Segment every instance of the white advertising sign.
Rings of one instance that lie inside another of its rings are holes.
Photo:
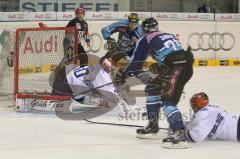
[[[5,21],[27,21],[31,19],[31,14],[27,12],[3,12],[2,16],[2,20]]]
[[[156,19],[162,21],[160,20],[171,21],[177,21],[181,20],[188,21],[213,21],[214,19],[214,14],[208,13],[200,13],[202,14],[196,13],[174,13],[154,12],[153,15],[154,19],[155,17]]]
[[[210,13],[174,13],[154,12],[136,12],[139,14],[140,20],[143,20],[148,17],[153,17],[160,21],[213,21],[232,22],[236,22],[240,21],[240,14],[215,14],[215,20],[214,18],[214,14]],[[0,12],[0,21],[27,21],[31,20],[35,21],[44,20],[61,20],[59,21],[72,19],[76,16],[75,15],[74,11],[70,12]],[[86,17],[84,17],[88,20],[109,20],[126,19],[131,12],[108,12],[104,11],[106,12],[86,12]]]
[[[46,20],[47,21],[54,20],[58,19],[56,17],[56,13],[54,12],[31,12],[32,20],[39,21]]]
[[[213,21],[214,19],[214,14],[208,13],[182,13],[184,18],[184,20],[191,21]]]
[[[74,18],[75,17],[75,13],[73,12],[57,12],[57,20],[63,21],[66,20],[70,20]]]
[[[158,12],[154,12],[153,14],[152,12],[153,17],[160,21],[170,21],[168,20],[173,21],[180,20],[184,18],[183,14],[175,13],[167,13],[161,12],[163,13]]]
[[[203,59],[227,59],[231,58],[233,59],[240,58],[240,44],[240,34],[239,30],[240,26],[240,22],[229,22],[223,21],[223,16],[221,22],[218,18],[218,21],[203,21],[201,20],[206,18],[201,16],[192,19],[197,19],[201,21],[192,21],[191,22],[192,17],[189,18],[187,15],[195,15],[193,14],[186,14],[189,21],[178,20],[178,21],[169,20],[170,18],[169,14],[161,13],[163,14],[156,14],[153,16],[158,16],[159,24],[159,29],[165,32],[171,33],[175,35],[183,45],[184,48],[191,47],[193,51],[196,58]],[[110,20],[110,19],[118,15],[114,12],[111,16],[108,12],[104,13],[99,13],[93,12],[87,20],[89,24],[89,31],[92,35],[92,47],[90,50],[90,52],[100,56],[104,55],[106,51],[103,47],[104,41],[101,34],[101,29],[107,25],[116,21],[117,20]],[[67,22],[74,17],[74,13],[65,13],[59,12],[58,17],[57,15],[58,20],[64,20],[62,21],[48,21],[45,23],[49,26],[66,26]],[[37,28],[36,22],[0,22],[0,28],[7,29],[15,27],[32,27],[34,24]],[[7,21],[19,19],[25,19],[28,17],[29,21],[29,14],[4,13],[5,21],[8,17]],[[129,12],[121,12],[118,16],[119,19],[126,19]],[[173,12],[171,16],[178,14],[174,13]],[[105,18],[109,20],[107,20],[100,20]],[[112,36],[117,38],[117,35]],[[209,16],[207,19],[213,17]]]
[[[222,22],[226,21],[224,22],[235,21],[240,21],[240,14],[216,14],[216,21],[224,21]]]
[[[111,20],[118,19],[118,13],[116,12],[90,12],[88,13],[86,18],[90,20]]]

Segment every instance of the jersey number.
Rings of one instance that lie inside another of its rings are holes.
[[[165,42],[164,43],[165,48],[168,48],[173,47],[174,50],[179,50],[180,47],[181,49],[181,45],[179,41],[175,39],[170,39],[172,40],[169,40]]]
[[[74,69],[74,75],[77,77],[75,78],[79,78],[85,75],[87,68],[83,67],[84,68],[78,68]]]

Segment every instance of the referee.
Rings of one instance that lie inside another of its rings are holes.
[[[80,62],[80,66],[82,67],[88,65],[88,57],[85,50],[82,45],[81,42],[82,38],[83,39],[85,40],[88,47],[90,47],[90,39],[88,31],[88,23],[84,20],[85,14],[85,9],[79,7],[75,9],[75,13],[76,17],[74,19],[70,20],[66,27],[76,27],[76,28],[78,31],[79,42],[78,47],[78,58]]]

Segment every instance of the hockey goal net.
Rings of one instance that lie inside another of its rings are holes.
[[[57,68],[60,64],[67,61],[73,63],[77,64],[77,47],[78,43],[77,36],[78,38],[77,32],[74,28],[58,27],[53,27],[49,28],[21,28],[16,30],[15,37],[15,51],[10,54],[5,60],[9,60],[12,54],[13,65],[13,69],[10,73],[11,78],[7,79],[7,77],[1,77],[2,79],[6,78],[1,85],[1,96],[8,95],[13,95],[13,103],[15,97],[30,97],[25,94],[31,95],[32,94],[42,96],[50,95],[52,88],[52,83],[54,79],[53,75]]]

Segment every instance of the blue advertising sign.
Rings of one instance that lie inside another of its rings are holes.
[[[50,11],[59,12],[70,12],[75,10],[75,8],[80,7],[84,8],[89,11],[98,11],[96,12],[105,11],[119,11],[119,5],[118,0],[70,0],[66,1],[62,0],[54,0],[56,1],[48,0],[33,0],[35,1],[29,0],[20,0],[20,11],[37,12],[52,12]]]

